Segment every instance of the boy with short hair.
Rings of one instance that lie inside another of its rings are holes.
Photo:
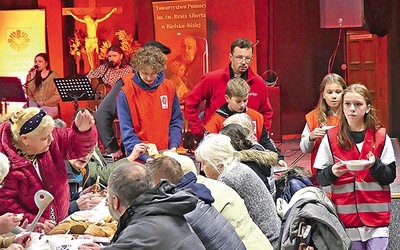
[[[225,97],[226,103],[219,108],[211,117],[209,121],[205,125],[206,133],[217,133],[221,130],[223,126],[223,122],[230,116],[237,113],[246,113],[251,119],[253,123],[254,127],[254,133],[260,143],[264,130],[267,137],[268,134],[265,128],[263,116],[255,110],[247,107],[248,99],[250,90],[249,86],[245,80],[241,78],[234,78],[229,80],[227,85]]]
[[[247,82],[243,79],[238,77],[228,80],[225,97],[227,103],[223,105],[212,115],[210,119],[205,125],[206,134],[213,133],[218,133],[224,127],[223,122],[229,117],[235,114],[242,113],[246,113],[250,117],[253,124],[254,132],[257,142],[267,149],[277,153],[279,160],[279,166],[288,167],[281,152],[275,147],[273,140],[269,136],[264,124],[264,118],[262,114],[255,110],[247,107],[250,88]]]

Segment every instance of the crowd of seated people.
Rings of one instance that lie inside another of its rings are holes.
[[[190,129],[195,135],[198,142],[194,154],[182,155],[177,153],[183,127],[183,116],[173,82],[165,77],[166,56],[159,47],[150,44],[138,49],[132,63],[132,72],[116,80],[114,97],[121,129],[124,151],[113,158],[114,162],[107,161],[98,145],[97,114],[86,108],[76,110],[71,126],[67,126],[40,102],[37,107],[26,107],[0,118],[0,234],[13,233],[0,238],[0,247],[11,250],[28,248],[32,243],[32,234],[24,232],[39,211],[34,201],[35,193],[42,189],[51,193],[55,198],[44,211],[33,230],[46,234],[70,215],[81,210],[89,210],[100,204],[99,190],[106,192],[109,213],[119,223],[109,246],[104,247],[96,243],[84,243],[79,249],[354,249],[386,249],[388,245],[390,214],[390,185],[396,177],[396,167],[393,148],[384,128],[380,125],[367,88],[359,83],[347,87],[342,78],[334,74],[326,75],[320,86],[321,93],[318,108],[308,115],[300,146],[304,152],[312,152],[313,173],[301,167],[289,167],[268,134],[272,112],[265,85],[261,85],[260,77],[249,69],[253,51],[251,42],[242,38],[232,42],[229,67],[206,74],[187,96],[185,113]],[[30,76],[32,94],[44,87],[45,74],[51,75],[45,55],[38,55]],[[358,171],[348,169],[345,160],[367,159]],[[199,121],[198,105],[203,99],[207,102],[205,116]],[[278,179],[274,172],[274,166],[289,168]],[[298,238],[307,227],[311,228],[311,238]],[[194,158],[201,167],[195,167]],[[357,200],[353,188],[357,188]]]

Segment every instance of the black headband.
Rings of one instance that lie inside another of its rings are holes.
[[[41,108],[40,112],[32,117],[23,124],[20,130],[19,135],[21,135],[29,133],[36,129],[39,125],[43,119],[46,114]]]

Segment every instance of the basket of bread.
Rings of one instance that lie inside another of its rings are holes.
[[[84,235],[86,234],[97,237],[106,237],[111,239],[116,231],[117,227],[117,222],[113,219],[111,215],[109,215],[95,222],[90,222],[86,217],[77,215],[71,215],[69,218],[61,222],[56,226],[49,232],[50,235],[59,234],[72,234],[76,239],[80,235]]]

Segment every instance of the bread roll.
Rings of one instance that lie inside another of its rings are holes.
[[[102,228],[94,224],[90,224],[92,225],[89,225],[87,229],[86,229],[84,233],[87,234],[94,236],[101,237],[106,237],[105,232],[101,229]]]
[[[74,221],[86,221],[89,219],[83,216],[73,214],[69,217]]]
[[[157,147],[154,143],[148,143],[146,144],[147,148],[147,153],[149,156],[153,156],[157,154],[159,154]]]
[[[85,230],[86,230],[85,226],[81,224],[79,224],[71,226],[70,231],[71,234],[84,234]]]

